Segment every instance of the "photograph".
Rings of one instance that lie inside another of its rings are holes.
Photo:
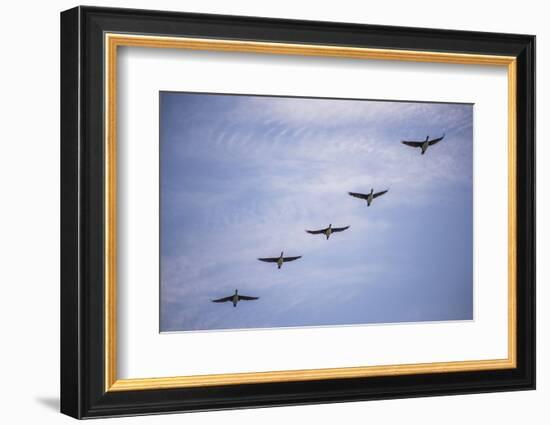
[[[473,225],[473,182],[474,104],[385,99],[357,99],[163,91],[159,93],[160,193],[160,332],[210,331],[369,325],[474,320]]]

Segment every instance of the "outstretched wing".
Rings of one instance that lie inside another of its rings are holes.
[[[373,198],[376,198],[383,195],[384,194],[388,192],[388,190],[383,190],[385,191],[378,192],[374,194],[373,193]]]
[[[278,258],[258,258],[258,260],[265,262],[277,262],[278,260]]]
[[[413,147],[421,147],[424,142],[416,141],[402,141],[402,143],[408,146]]]
[[[348,226],[337,228],[331,228],[332,232],[341,232],[348,229],[350,227],[348,224]]]
[[[321,234],[325,233],[327,229],[322,229],[320,230],[306,230],[307,233],[314,234]]]
[[[259,297],[255,297],[240,295],[238,295],[239,300],[255,300],[259,299]]]
[[[293,257],[283,257],[283,261],[286,262],[287,262],[296,260],[302,257],[300,256],[297,256]]]
[[[219,303],[230,301],[232,300],[233,296],[229,296],[227,297],[221,298],[213,300],[212,301],[212,302]]]
[[[355,197],[361,199],[367,199],[369,195],[365,194],[350,192],[348,192],[349,195],[353,197]]]
[[[430,146],[431,146],[437,143],[442,140],[445,136],[444,134],[442,137],[435,139],[431,140],[428,142]]]

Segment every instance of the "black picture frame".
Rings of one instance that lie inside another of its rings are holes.
[[[61,412],[76,418],[83,418],[305,404],[535,389],[535,37],[530,35],[473,32],[276,19],[89,7],[77,7],[61,13]],[[105,391],[104,294],[104,145],[104,36],[106,32],[130,33],[289,43],[513,56],[517,59],[517,367],[512,369],[321,380],[113,392]]]

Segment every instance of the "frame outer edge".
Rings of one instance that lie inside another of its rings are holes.
[[[536,361],[537,357],[536,344],[537,339],[536,314],[536,260],[537,256],[536,239],[537,214],[536,203],[536,192],[537,188],[536,181],[536,170],[537,166],[536,159],[536,106],[536,81],[537,77],[536,68],[536,36],[532,36],[530,47],[532,71],[532,81],[530,93],[531,99],[531,122],[529,128],[533,130],[532,139],[533,146],[532,151],[532,191],[531,195],[533,202],[532,209],[533,207],[532,218],[533,222],[532,227],[532,234],[533,238],[532,245],[532,272],[533,276],[532,299],[531,327],[533,335],[532,338],[532,388],[536,390],[536,384],[537,380],[536,375],[537,365]]]
[[[81,11],[78,7],[60,13],[61,30],[60,35],[60,67],[61,71],[60,94],[60,160],[61,165],[60,176],[61,206],[60,263],[60,301],[61,305],[60,320],[60,412],[75,418],[82,418],[82,383],[81,370],[82,366],[81,325],[80,259],[81,251],[80,228],[80,149],[81,61]]]
[[[526,177],[529,192],[525,194],[529,206],[528,237],[527,247],[529,254],[527,261],[529,268],[529,287],[526,311],[527,319],[525,332],[529,334],[529,346],[527,350],[527,361],[528,369],[527,374],[528,388],[536,389],[536,285],[536,160],[536,36],[531,36],[523,52],[526,68],[525,77],[525,103],[526,107],[525,116],[525,141],[529,148],[527,161],[529,166]]]

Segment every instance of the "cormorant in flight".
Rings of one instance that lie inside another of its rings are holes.
[[[327,240],[328,240],[331,234],[335,232],[341,232],[349,228],[350,227],[349,225],[344,227],[336,228],[332,228],[332,224],[329,224],[329,227],[324,229],[318,230],[306,230],[307,233],[314,234],[323,234],[325,235]]]
[[[374,193],[374,189],[373,191],[372,187],[370,193],[366,194],[352,192],[348,192],[350,196],[365,200],[367,201],[367,206],[370,206],[373,200],[378,197],[388,192],[388,190],[381,191],[376,193]]]
[[[421,148],[421,155],[424,155],[429,146],[431,146],[437,143],[442,140],[445,136],[445,134],[442,134],[444,135],[440,137],[435,139],[429,140],[429,136],[428,135],[424,141],[402,141],[402,143],[408,146],[414,147],[417,148]]]
[[[238,294],[238,290],[236,288],[234,294],[227,297],[212,300],[212,302],[219,303],[221,303],[231,301],[233,305],[233,307],[236,307],[239,301],[246,300],[256,300],[260,298],[258,297],[254,297],[242,295]]]
[[[301,256],[289,257],[285,257],[284,258],[283,253],[282,251],[279,257],[265,258],[258,258],[258,260],[265,262],[270,262],[277,263],[278,268],[279,270],[282,266],[285,261],[286,262],[293,261],[298,259],[302,257]]]

